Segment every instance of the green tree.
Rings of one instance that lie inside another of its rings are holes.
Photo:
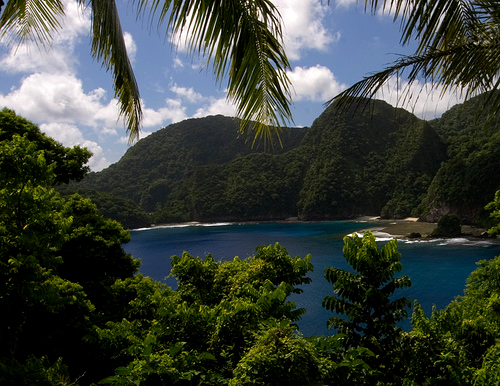
[[[442,310],[433,309],[431,316],[427,318],[417,301],[412,318],[413,329],[403,339],[401,355],[402,365],[406,370],[404,375],[418,384],[473,384],[491,384],[496,377],[495,372],[498,367],[498,347],[497,342],[500,335],[500,288],[499,284],[500,256],[495,258],[478,262],[479,267],[469,275],[463,296],[458,297]]]
[[[229,384],[234,386],[245,385],[307,385],[324,385],[323,379],[324,375],[321,359],[317,354],[314,345],[299,335],[295,334],[292,328],[286,323],[271,325],[265,325],[266,329],[260,333],[255,343],[248,351],[235,368],[234,375]]]
[[[455,214],[450,213],[442,216],[439,220],[436,228],[433,230],[432,235],[437,237],[441,236],[450,237],[455,237],[461,235],[461,221],[459,217]]]
[[[72,218],[73,220],[67,232],[68,236],[63,245],[59,248],[58,253],[62,259],[62,264],[58,265],[57,272],[59,276],[72,282],[80,284],[83,288],[89,299],[106,318],[113,317],[106,310],[113,302],[113,298],[109,292],[112,285],[118,279],[123,279],[133,276],[137,271],[140,265],[140,260],[134,258],[123,250],[122,245],[130,241],[130,234],[117,221],[106,219],[98,212],[96,207],[89,199],[85,199],[78,195],[74,195],[66,201],[61,213],[65,218]]]
[[[55,175],[54,184],[67,183],[71,180],[80,181],[89,171],[89,167],[85,165],[92,155],[90,151],[77,145],[72,148],[65,147],[53,139],[47,136],[41,132],[37,125],[19,116],[12,110],[4,108],[0,111],[0,141],[11,141],[14,135],[25,136],[32,143],[36,145],[35,149],[44,151],[43,155],[48,165],[55,163],[54,171]]]
[[[500,233],[500,190],[495,193],[494,199],[492,202],[488,203],[485,209],[491,211],[490,216],[490,218],[492,218],[494,222],[493,226],[489,229],[488,230],[488,234],[492,236],[497,234]]]
[[[337,332],[345,335],[345,347],[365,347],[372,351],[377,357],[376,364],[382,368],[386,376],[391,376],[390,368],[392,361],[389,359],[399,339],[402,329],[395,324],[407,317],[407,309],[411,304],[406,297],[394,298],[393,294],[398,289],[411,286],[411,282],[408,276],[395,277],[395,273],[402,271],[401,256],[397,249],[397,240],[393,239],[387,243],[379,250],[372,232],[366,231],[362,238],[355,234],[344,238],[344,244],[343,253],[346,260],[355,272],[330,267],[325,269],[325,277],[333,286],[334,296],[326,296],[323,301],[323,307],[335,313],[328,321],[328,327],[335,327]]]
[[[181,0],[141,0],[131,2],[137,9],[138,17],[146,16],[152,25],[154,21],[166,26],[166,33],[175,36],[187,30],[189,37],[186,42],[192,53],[205,57],[213,65],[215,77],[220,82],[227,76],[228,97],[237,104],[237,113],[242,119],[241,129],[247,128],[252,120],[259,122],[253,127],[256,134],[270,136],[272,127],[279,127],[291,119],[290,105],[291,101],[290,83],[285,72],[290,66],[281,42],[281,18],[271,0],[250,1],[242,0],[228,2]],[[114,1],[88,0],[78,0],[81,5],[92,10],[92,55],[113,73],[115,93],[120,103],[120,114],[124,116],[131,140],[138,138],[142,115],[141,103],[138,86],[127,54],[117,8]],[[19,43],[30,40],[43,44],[51,43],[52,36],[61,26],[58,16],[65,14],[62,0],[38,1],[8,1],[0,18],[0,37],[7,37]]]
[[[218,263],[210,256],[200,259],[185,252],[181,257],[172,257],[172,275],[178,279],[178,291],[158,288],[151,291],[137,292],[137,297],[129,302],[130,311],[124,320],[108,322],[105,328],[98,329],[103,345],[106,349],[115,347],[115,357],[121,358],[120,367],[116,369],[116,374],[102,381],[112,384],[132,382],[155,382],[224,385],[233,377],[233,371],[242,358],[252,354],[246,354],[265,332],[268,326],[281,326],[275,331],[279,341],[283,331],[283,342],[297,348],[297,360],[314,354],[312,345],[292,336],[290,322],[297,319],[303,311],[294,309],[296,304],[287,300],[296,285],[310,281],[305,276],[311,268],[309,256],[304,259],[290,257],[284,248],[277,244],[273,246],[259,248],[255,256],[244,260],[235,257],[233,261]],[[118,281],[113,287],[127,288],[126,282],[132,283],[132,280]],[[294,360],[292,360],[282,365],[293,371]],[[262,343],[256,343],[255,351],[262,351]],[[316,359],[312,357],[310,370],[314,368]],[[307,373],[305,369],[296,369],[297,373]],[[308,374],[313,378],[319,376],[312,371]],[[286,348],[276,356],[286,355]]]
[[[8,384],[31,384],[30,375],[18,377],[24,369],[50,368],[67,349],[75,350],[75,346],[88,326],[86,322],[93,309],[81,286],[56,276],[54,272],[61,263],[60,257],[56,252],[63,244],[72,219],[62,216],[63,201],[51,187],[54,180],[54,164],[47,165],[44,156],[44,151],[36,150],[36,144],[15,134],[10,141],[3,140],[0,145],[0,307],[6,311],[0,321],[0,339],[2,343],[0,350],[0,378]]]

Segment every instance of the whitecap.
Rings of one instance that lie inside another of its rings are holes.
[[[205,227],[209,227],[224,226],[237,225],[237,223],[223,222],[219,223],[198,223],[193,226]]]
[[[184,223],[167,224],[161,225],[153,225],[150,227],[132,229],[129,231],[144,231],[158,229],[183,228],[190,227],[212,227],[221,226],[238,225],[238,223],[223,222],[219,223],[209,223],[189,222]]]
[[[492,245],[493,243],[488,241],[482,240],[471,240],[466,238],[462,238],[458,238],[442,239],[438,240],[441,241],[440,246],[452,245],[472,246],[487,247]]]
[[[387,233],[378,231],[374,229],[370,230],[374,237],[377,242],[383,242],[392,240],[396,238],[402,237],[403,236],[395,235],[391,235]],[[364,236],[364,231],[358,231],[349,234],[346,236],[350,236],[354,234],[361,238]]]

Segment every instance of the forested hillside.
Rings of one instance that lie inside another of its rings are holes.
[[[496,121],[486,121],[478,112],[479,99],[473,99],[464,106],[455,106],[438,120],[427,122],[402,109],[395,108],[382,101],[375,101],[363,109],[364,103],[345,111],[332,104],[309,128],[284,129],[281,137],[283,145],[258,143],[254,145],[238,134],[239,123],[231,118],[219,116],[188,120],[167,127],[140,141],[128,150],[120,161],[100,173],[92,173],[82,181],[73,183],[63,189],[63,194],[76,192],[94,198],[100,192],[132,201],[136,204],[134,211],[142,220],[123,224],[130,227],[149,222],[272,220],[294,217],[306,220],[321,219],[341,219],[364,215],[380,215],[386,218],[416,216],[435,221],[446,212],[457,213],[465,223],[479,223],[487,218],[484,208],[500,187],[499,163],[500,131]],[[117,220],[117,214],[106,213]]]
[[[484,209],[485,204],[491,201],[496,192],[500,187],[500,120],[494,117],[487,118],[488,106],[484,106],[488,93],[475,98],[463,105],[454,106],[439,119],[431,122],[432,125],[447,144],[447,161],[442,165],[429,190],[426,205],[430,210],[427,217],[429,221],[435,221],[444,213],[450,211],[457,214],[464,222],[473,223],[481,222],[488,216]]]

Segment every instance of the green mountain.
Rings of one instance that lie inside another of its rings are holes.
[[[141,140],[127,151],[120,161],[99,173],[92,173],[82,181],[65,186],[66,194],[77,190],[83,195],[95,195],[99,192],[133,201],[142,218],[152,222],[274,220],[295,217],[306,220],[350,218],[361,215],[380,215],[387,218],[400,218],[408,216],[422,216],[434,221],[446,212],[457,213],[466,222],[477,222],[487,217],[482,209],[500,186],[500,145],[500,132],[496,123],[477,113],[481,98],[451,109],[438,120],[427,122],[402,109],[395,108],[382,101],[374,101],[365,108],[364,101],[348,110],[339,109],[336,105],[329,106],[314,122],[310,128],[285,129],[281,136],[283,147],[275,143],[265,149],[261,142],[254,145],[238,132],[239,122],[232,118],[217,116],[188,120],[168,126]]]
[[[498,117],[488,118],[489,109],[487,103],[488,94],[483,94],[463,104],[454,106],[431,124],[447,144],[447,159],[440,168],[429,189],[426,204],[429,209],[426,219],[430,221],[436,221],[444,214],[449,212],[457,214],[464,223],[483,223],[489,216],[484,210],[484,206],[493,199],[495,192],[500,189],[500,121]]]
[[[437,134],[428,123],[401,109],[396,109],[381,100],[375,102],[363,110],[363,105],[353,107],[348,111],[339,111],[335,106],[331,106],[315,121],[302,144],[306,152],[312,155],[300,194],[299,211],[302,218],[344,218],[359,215],[377,215],[381,214],[385,217],[404,217],[410,215],[419,204],[439,166],[446,156],[446,148]]]

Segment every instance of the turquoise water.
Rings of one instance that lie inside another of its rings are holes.
[[[170,271],[170,256],[181,255],[186,249],[191,255],[203,257],[210,252],[216,260],[232,260],[235,255],[244,258],[252,255],[257,246],[279,243],[286,248],[291,255],[303,257],[311,253],[314,270],[310,275],[312,283],[304,286],[304,293],[292,297],[298,307],[306,308],[307,312],[299,322],[300,331],[305,335],[320,335],[333,333],[326,328],[327,319],[332,315],[321,306],[322,299],[331,293],[332,287],[323,277],[325,267],[333,266],[344,269],[350,269],[342,256],[343,236],[371,227],[368,223],[341,221],[334,222],[304,223],[219,224],[208,226],[191,226],[158,228],[131,231],[132,241],[124,246],[125,250],[142,260],[141,272],[145,275],[166,283],[175,289],[176,283],[172,278],[166,278]],[[399,296],[407,296],[420,302],[425,312],[429,315],[433,305],[443,309],[455,296],[463,294],[466,279],[476,267],[476,262],[483,259],[489,259],[500,254],[500,245],[483,242],[468,242],[465,238],[427,242],[411,242],[399,241],[398,249],[402,255],[403,270],[402,274],[409,275],[412,281],[412,287],[398,292]],[[374,233],[382,246],[387,235]],[[402,324],[403,328],[410,329],[409,321]]]

